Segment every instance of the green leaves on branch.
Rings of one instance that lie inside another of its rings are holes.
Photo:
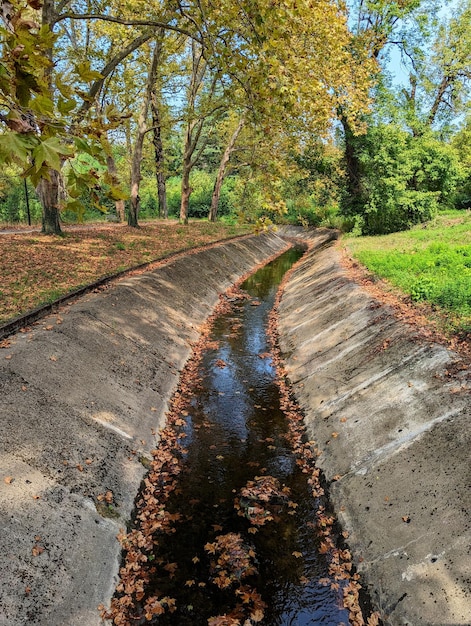
[[[99,72],[91,69],[89,61],[85,61],[74,65],[75,71],[78,76],[83,82],[88,83],[103,78],[102,74]]]

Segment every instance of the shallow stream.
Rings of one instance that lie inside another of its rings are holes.
[[[167,596],[176,599],[176,611],[154,617],[151,623],[184,626],[222,625],[259,623],[266,626],[345,625],[349,623],[348,611],[341,607],[341,591],[332,589],[329,580],[327,556],[318,553],[321,540],[316,531],[316,502],[291,450],[286,417],[282,410],[267,335],[267,323],[282,276],[303,253],[300,249],[292,248],[254,274],[241,285],[242,294],[230,299],[230,311],[216,318],[198,373],[200,380],[193,393],[188,411],[184,411],[185,459],[177,488],[167,503],[167,510],[180,517],[173,532],[158,541],[154,559],[163,566],[156,569],[148,595]]]

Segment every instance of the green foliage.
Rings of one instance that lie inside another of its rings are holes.
[[[404,230],[433,218],[440,208],[444,208],[452,202],[456,188],[463,175],[457,154],[452,147],[438,140],[430,133],[415,137],[393,124],[381,124],[370,127],[358,150],[362,169],[363,198],[362,203],[352,208],[344,204],[344,215],[359,216],[363,234],[384,234]]]
[[[413,301],[426,301],[442,308],[459,318],[457,325],[462,328],[471,328],[471,213],[455,212],[442,214],[424,227],[416,228],[408,232],[380,237],[364,237],[349,241],[348,245],[356,258],[374,273],[386,279],[409,295]]]
[[[211,204],[215,175],[204,171],[194,169],[190,177],[190,184],[193,190],[190,197],[189,214],[189,218],[207,218]],[[233,177],[227,177],[224,181],[221,193],[218,212],[219,217],[228,215],[236,211],[238,198],[237,187],[237,179]],[[180,211],[181,193],[181,177],[174,176],[169,178],[166,184],[169,215],[174,216],[178,216]]]
[[[11,168],[7,168],[4,172],[0,173],[0,221],[5,222],[27,222],[27,211],[25,187],[24,179],[17,174],[15,170]],[[28,181],[27,186],[31,220],[35,223],[41,219],[41,206],[36,196],[35,190]]]

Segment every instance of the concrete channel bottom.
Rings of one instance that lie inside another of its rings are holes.
[[[373,598],[389,624],[451,626],[471,624],[469,417],[469,389],[448,374],[456,357],[439,345],[417,340],[410,329],[343,275],[335,249],[325,245],[333,237],[329,231],[289,229],[233,241],[171,261],[149,274],[122,280],[99,294],[88,295],[32,327],[32,331],[16,334],[2,354],[0,373],[2,439],[0,495],[0,625],[93,626],[100,623],[98,604],[108,603],[116,583],[120,552],[116,536],[129,519],[150,450],[155,446],[155,434],[162,425],[167,405],[201,324],[210,313],[220,293],[251,268],[286,248],[280,234],[308,239],[313,248],[301,261],[288,283],[279,310],[282,349],[298,401],[304,409],[309,433],[322,452],[318,462],[331,485],[331,496],[358,566]]]

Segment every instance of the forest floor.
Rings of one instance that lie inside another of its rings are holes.
[[[10,228],[0,229],[0,325],[41,305],[49,303],[64,295],[107,276],[144,264],[160,260],[172,254],[250,232],[250,227],[196,221],[187,226],[180,225],[177,221],[144,222],[138,230],[123,224],[98,224],[66,225],[62,236],[43,235],[34,227]]]

